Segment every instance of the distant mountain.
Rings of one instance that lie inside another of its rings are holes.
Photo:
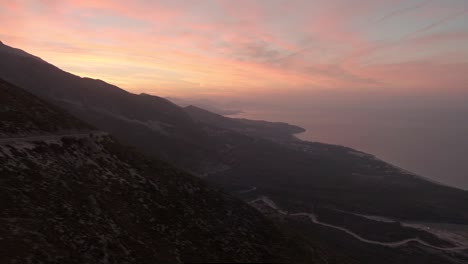
[[[184,108],[189,106],[193,106],[207,110],[210,112],[215,113],[221,115],[233,115],[238,114],[244,112],[238,108],[230,106],[235,102],[221,103],[207,99],[192,99],[188,98],[170,97],[165,97],[172,102],[173,102],[179,106]]]
[[[195,106],[186,106],[184,109],[193,120],[218,127],[219,128],[231,130],[245,135],[267,139],[274,141],[287,141],[294,140],[293,134],[301,133],[305,131],[303,128],[285,123],[277,122],[271,122],[256,120],[252,120],[236,118],[227,118],[221,115],[213,113]]]
[[[314,261],[318,258],[311,253],[301,250],[295,242],[288,242],[283,234],[257,211],[239,200],[209,187],[198,179],[157,160],[147,158],[120,145],[108,134],[97,130],[57,108],[0,79],[0,198],[0,263],[138,263],[221,262],[281,262]]]
[[[124,143],[132,145],[152,156],[164,159],[237,195],[258,208],[291,232],[304,233],[350,255],[361,263],[375,263],[375,256],[369,250],[388,254],[383,263],[400,263],[396,260],[409,259],[419,262],[431,256],[435,261],[426,263],[443,263],[449,261],[445,256],[449,250],[437,250],[412,240],[395,248],[363,242],[362,246],[354,247],[356,238],[340,229],[329,229],[316,223],[289,217],[299,213],[321,212],[323,217],[340,225],[354,223],[348,228],[355,233],[360,233],[365,240],[376,235],[382,239],[387,239],[388,233],[380,231],[396,228],[398,233],[407,238],[420,233],[397,226],[388,227],[375,219],[388,218],[398,222],[436,222],[440,224],[468,225],[468,192],[430,182],[424,178],[391,165],[368,154],[345,147],[298,140],[291,135],[300,132],[301,128],[282,123],[276,123],[227,118],[195,107],[182,108],[156,96],[131,94],[102,81],[83,78],[67,73],[43,61],[6,52],[12,48],[5,46],[0,49],[0,76],[40,97],[66,109],[75,115],[100,129],[111,133]],[[449,241],[441,242],[426,234],[430,243],[443,247],[458,247]],[[264,201],[273,201],[281,209],[269,214],[272,207]],[[370,225],[362,215],[374,217]],[[361,227],[367,225],[374,227],[364,232]],[[337,222],[346,218],[348,222]]]

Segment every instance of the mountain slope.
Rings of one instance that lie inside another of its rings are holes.
[[[345,211],[339,216],[359,223],[352,226],[354,233],[358,232],[361,221],[354,220],[353,214],[392,219],[398,221],[436,222],[440,224],[457,224],[466,225],[468,221],[468,192],[436,184],[380,160],[370,155],[346,147],[302,141],[293,138],[291,134],[298,130],[291,126],[262,122],[230,119],[199,109],[178,107],[158,97],[132,94],[98,80],[84,79],[64,72],[40,60],[16,55],[4,51],[12,48],[4,46],[0,50],[0,75],[14,83],[24,85],[25,89],[47,100],[63,107],[84,120],[153,156],[160,157],[215,183],[251,202],[265,196],[277,203],[283,210],[296,213],[324,212],[328,210]],[[382,231],[387,229],[379,224],[379,228],[368,231],[364,238],[378,236],[385,239],[388,234]],[[345,250],[354,254],[349,242],[344,245]],[[338,245],[342,240],[337,238],[332,244]],[[290,224],[299,233],[294,227],[303,225]],[[421,248],[409,247],[413,251]],[[382,252],[388,250],[381,247]]]
[[[0,79],[0,134],[0,189],[0,263],[10,263],[32,261],[36,263],[166,263],[189,262],[278,262],[287,261],[297,253],[309,261],[314,260],[292,243],[286,241],[284,236],[256,210],[232,197],[208,187],[199,180],[164,163],[149,159],[121,146],[106,133],[94,130],[89,126],[56,108]]]
[[[265,123],[260,125],[261,129],[252,134],[252,127],[259,128],[258,121],[233,120],[201,110],[183,109],[159,97],[147,95],[135,95],[102,81],[83,78],[67,73],[33,56],[17,55],[17,50],[3,44],[0,48],[0,76],[53,103],[61,106],[84,120],[153,156],[159,157],[221,185],[232,191],[257,186],[257,194],[274,195],[276,199],[294,201],[309,207],[319,204],[363,213],[408,219],[431,221],[445,221],[455,223],[468,223],[468,192],[432,183],[377,159],[372,156],[345,147],[287,139],[292,137],[285,131],[294,132],[296,128],[283,130],[265,135]]]

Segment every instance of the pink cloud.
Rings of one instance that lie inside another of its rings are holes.
[[[380,28],[378,21],[385,19],[385,23],[392,23],[402,16],[415,14],[413,19],[430,25],[454,10],[451,6],[436,12],[432,4],[412,5],[406,1],[400,1],[390,6],[385,0],[347,1],[335,2],[302,0],[298,1],[217,1],[212,3],[195,1],[109,1],[74,0],[70,1],[42,1],[41,9],[28,2],[9,2],[2,14],[2,26],[0,33],[3,41],[34,53],[59,66],[83,75],[110,80],[136,91],[153,89],[167,93],[218,93],[263,92],[274,89],[347,89],[351,87],[371,87],[383,89],[448,89],[460,86],[466,81],[465,74],[458,67],[465,67],[467,48],[453,51],[452,46],[468,40],[468,31],[447,29],[399,39],[370,39],[369,34]],[[124,26],[136,21],[143,26]],[[128,77],[122,68],[128,66]],[[86,66],[94,70],[86,71]]]

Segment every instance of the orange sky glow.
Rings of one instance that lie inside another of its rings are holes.
[[[4,1],[0,7],[0,38],[5,44],[25,50],[65,70],[81,76],[101,79],[136,93],[144,92],[163,96],[194,97],[220,96],[229,97],[244,93],[255,95],[296,91],[372,89],[398,92],[419,91],[429,92],[468,89],[468,2],[464,0],[402,1],[371,0],[355,1],[348,0],[336,1],[306,0],[283,1],[279,0],[251,1],[208,0],[160,1],[89,1],[20,0],[16,1]]]

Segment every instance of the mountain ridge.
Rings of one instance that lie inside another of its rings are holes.
[[[12,132],[4,121],[0,127],[0,132],[9,131],[0,140],[0,182],[1,191],[0,216],[0,262],[11,263],[32,260],[39,263],[161,263],[204,262],[289,262],[296,258],[295,254],[305,254],[308,260],[320,263],[320,254],[306,251],[287,239],[276,227],[253,208],[232,196],[208,186],[199,179],[160,161],[148,158],[120,145],[108,134],[96,130],[58,108],[51,105],[0,79],[0,119],[17,125]],[[42,124],[46,120],[57,123],[53,126]],[[78,133],[64,133],[64,131],[81,131]]]
[[[251,120],[240,118],[227,118],[223,116],[192,105],[183,108],[195,121],[209,123],[218,127],[235,131],[243,134],[269,139],[273,141],[290,141],[295,139],[294,134],[305,132],[305,129],[301,127],[282,122],[271,122],[260,120]]]
[[[416,179],[405,172],[367,156],[357,156],[352,149],[338,146],[294,140],[285,144],[279,144],[263,137],[239,132],[200,117],[195,119],[183,109],[159,97],[147,95],[141,96],[129,93],[113,85],[72,75],[49,64],[33,60],[22,59],[9,53],[0,53],[3,58],[0,62],[0,76],[20,86],[44,99],[52,102],[100,129],[111,133],[126,144],[133,145],[149,155],[161,158],[195,174],[204,177],[230,190],[252,186],[262,185],[266,188],[277,189],[272,183],[288,186],[296,185],[300,189],[308,186],[313,189],[303,199],[309,200],[311,195],[323,202],[332,202],[333,206],[343,206],[345,201],[336,201],[340,196],[333,198],[323,192],[323,188],[336,188],[336,192],[342,192],[343,187],[354,189],[365,186],[378,203],[387,204],[384,193],[390,194],[397,190],[404,193],[419,203],[444,211],[449,209],[434,205],[438,200],[427,195],[423,198],[413,197],[409,190],[420,185],[427,189],[434,189],[432,183]],[[388,207],[378,206],[369,211],[368,202],[364,195],[348,193],[348,200],[357,199],[360,209],[375,214],[375,209]],[[445,215],[448,221],[465,222],[468,216],[458,213],[467,209],[431,216],[434,220]],[[414,213],[405,217],[426,216],[431,215],[430,210],[414,207]],[[393,175],[386,180],[401,182],[389,185],[377,180],[385,178],[376,175]],[[449,188],[442,187],[436,188],[445,197],[450,197]],[[454,208],[460,207],[459,199],[449,198]],[[407,207],[414,204],[401,201],[399,206]],[[232,124],[232,119],[217,115]],[[370,189],[372,185],[376,191],[379,187],[381,194]],[[295,173],[291,174],[290,168],[296,168]],[[282,175],[289,175],[293,180],[287,179]],[[277,165],[270,160],[280,161]]]
[[[288,145],[272,145],[256,136],[246,135],[225,127],[221,127],[210,120],[194,119],[183,109],[158,96],[146,95],[141,96],[129,93],[124,90],[103,81],[83,78],[67,73],[48,63],[25,61],[7,52],[0,53],[3,58],[0,62],[0,75],[7,80],[20,86],[44,99],[52,102],[86,121],[112,133],[124,142],[133,145],[153,154],[157,154],[176,164],[191,171],[203,169],[198,166],[192,167],[191,160],[196,159],[195,155],[199,154],[211,159],[210,163],[226,163],[219,160],[219,155],[227,150],[225,145],[228,141],[237,142],[243,146],[250,141],[260,146],[296,153],[296,155],[319,153],[324,157],[328,155],[326,149],[332,149],[341,155],[353,149],[338,146],[300,141],[295,141]],[[167,134],[161,133],[160,129],[151,129],[151,120],[163,124]],[[133,120],[147,124],[142,130],[134,130],[134,124]],[[181,151],[186,152],[189,159],[179,161]],[[162,150],[151,153],[156,147]],[[233,120],[217,115],[230,122]],[[366,157],[358,157],[352,154],[353,159]],[[144,134],[145,141],[140,141]],[[402,173],[395,168],[394,172]],[[152,142],[157,143],[153,148]],[[71,101],[63,101],[64,98]]]

